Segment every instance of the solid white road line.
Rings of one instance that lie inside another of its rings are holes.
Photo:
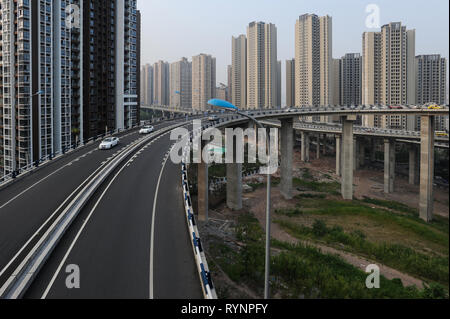
[[[149,275],[150,281],[150,299],[154,299],[154,241],[155,223],[156,211],[157,201],[160,184],[165,167],[169,157],[166,157],[162,165],[162,166],[158,180],[154,198],[153,207],[151,227],[151,232],[150,255],[150,277]],[[172,150],[173,146],[173,144],[171,148]]]
[[[52,278],[44,293],[40,299],[46,299],[63,266],[74,247],[80,236],[90,219],[94,212],[105,195],[113,183],[123,170],[124,170],[126,166],[125,164],[113,178],[110,182],[97,201],[84,222],[63,258]]]
[[[79,191],[82,187],[89,179],[97,174],[103,167],[107,162],[107,161],[101,163],[100,167],[95,170],[91,175],[76,188],[65,200],[52,214],[42,225],[31,237],[22,247],[9,262],[0,272],[0,277],[4,274],[11,265],[18,257],[30,243],[42,230],[50,221],[55,215],[68,201],[73,195]],[[124,149],[128,147],[129,146],[125,147],[124,148]]]
[[[94,171],[89,177],[78,186],[78,188],[73,191],[65,200],[52,214],[42,225],[31,237],[22,247],[10,261],[3,269],[0,273],[1,277],[4,273],[18,257],[23,251],[30,243],[42,230],[50,221],[55,215],[59,210],[61,210],[64,205],[68,202],[70,198],[80,190],[87,181],[101,170],[104,165],[103,163],[99,168]]]
[[[127,163],[123,165],[123,166],[116,175],[115,175],[99,198],[90,212],[76,236],[72,242],[69,248],[58,267],[51,280],[44,293],[40,299],[46,299],[59,274],[67,259],[74,247],[80,236],[90,219],[94,212],[105,195],[113,183],[124,169],[128,167],[133,162],[131,158]],[[169,132],[162,135],[166,135],[171,132]],[[146,145],[148,145],[152,142],[150,142]]]
[[[79,161],[82,157],[80,154],[80,156],[72,161],[72,162],[61,167],[55,171],[51,173],[37,182],[26,189],[2,205],[0,208],[1,209],[5,207],[23,195],[27,192],[43,182],[52,176],[56,174],[62,170],[67,167],[72,166],[72,164]],[[109,161],[112,158],[108,158]]]
[[[18,198],[41,183],[57,173],[66,167],[70,166],[72,166],[67,164],[43,178],[34,184],[17,195],[1,206],[0,205],[0,209],[4,208]],[[121,137],[122,138],[135,134],[137,132],[133,132]],[[95,149],[93,150],[86,154],[92,154],[97,149]],[[80,159],[80,157],[79,156],[76,160],[72,161],[72,164]],[[154,125],[157,126],[162,126],[162,124],[157,124],[159,125]],[[121,151],[126,147],[124,147],[119,151]]]

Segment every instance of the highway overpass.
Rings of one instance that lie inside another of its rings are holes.
[[[168,153],[174,143],[168,139],[170,130],[181,125],[190,128],[190,122],[184,118],[155,124],[156,133],[142,138],[135,129],[114,133],[122,140],[119,148],[107,151],[98,151],[98,141],[87,144],[11,181],[0,190],[0,296],[10,298],[18,297],[33,298],[169,298],[193,299],[205,297],[201,275],[198,270],[186,224],[181,168],[168,160]],[[341,116],[343,125],[335,133],[342,142],[336,144],[337,160],[342,178],[342,194],[344,199],[353,199],[353,169],[355,158],[354,122],[357,114],[417,115],[422,117],[421,146],[421,218],[432,220],[434,145],[436,138],[434,131],[434,116],[448,115],[448,108],[433,110],[410,109],[392,110],[381,107],[373,109],[343,108],[338,109],[316,108],[264,110],[248,111],[257,119],[269,121],[274,120],[281,121],[281,187],[286,199],[292,195],[292,166],[294,119],[300,116],[330,115]],[[393,146],[396,142],[388,136],[385,140],[386,160],[385,181],[387,192],[393,191],[395,176]],[[253,125],[247,118],[234,114],[222,114],[216,123],[204,122],[205,126],[218,128]],[[66,289],[67,270],[70,265],[78,265],[81,272],[81,289]],[[207,219],[208,186],[199,182],[199,219]],[[242,183],[242,171],[228,163],[227,169],[237,183]],[[238,187],[230,187],[227,196],[236,204],[242,195]],[[302,137],[302,155],[309,148],[310,140]],[[207,165],[201,164],[198,168],[200,176],[207,176]],[[377,134],[368,132],[368,136]]]

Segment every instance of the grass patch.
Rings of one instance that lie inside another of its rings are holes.
[[[370,204],[378,206],[387,208],[401,213],[405,213],[416,220],[421,220],[419,217],[419,211],[404,204],[399,202],[382,200],[365,197],[362,201],[364,203]],[[448,234],[449,232],[449,219],[439,216],[434,216],[434,220],[430,223],[426,224],[435,228]]]
[[[410,248],[401,245],[388,243],[375,243],[367,241],[364,234],[358,230],[351,233],[345,233],[342,227],[336,226],[330,229],[323,221],[317,220],[312,228],[296,224],[288,221],[278,220],[277,223],[290,234],[299,239],[315,239],[326,243],[331,246],[338,244],[344,245],[346,250],[355,253],[360,254],[391,267],[419,277],[439,283],[448,287],[449,275],[449,265],[448,258],[430,256],[419,253]]]
[[[441,245],[448,255],[449,240],[448,235],[448,225],[437,222],[429,224],[417,217],[411,216],[402,216],[383,209],[369,207],[367,204],[357,201],[342,201],[334,200],[320,201],[312,199],[303,199],[299,205],[299,209],[311,209],[307,211],[309,215],[348,216],[364,216],[374,221],[383,225],[395,225],[433,243]]]
[[[297,208],[298,209],[277,209],[274,214],[286,216],[289,217],[294,217],[303,215],[304,213],[303,211]]]
[[[333,298],[337,299],[348,298],[362,299],[377,298],[439,298],[444,293],[440,287],[434,286],[421,291],[414,287],[405,288],[399,280],[391,280],[381,277],[381,289],[367,289],[365,285],[367,274],[336,256],[325,254],[314,248],[302,245],[292,245],[274,240],[271,247],[282,251],[271,257],[272,294],[277,294],[284,298]],[[227,274],[233,281],[246,283],[249,287],[253,287],[257,293],[262,295],[264,279],[264,233],[257,220],[250,214],[246,214],[239,217],[238,224],[236,228],[236,237],[244,245],[237,249],[233,249],[218,240],[210,248],[214,260]]]
[[[400,280],[389,280],[381,275],[380,282],[380,289],[368,289],[365,285],[367,274],[336,256],[321,253],[318,249],[299,244],[295,245],[274,241],[272,245],[284,251],[272,260],[272,273],[276,275],[279,282],[277,283],[283,298],[311,298],[334,299],[379,299],[386,298],[409,299],[425,298],[430,295],[434,298],[444,298],[446,293],[438,289],[421,291],[414,287],[404,288]]]
[[[388,208],[396,211],[405,213],[413,215],[418,215],[418,210],[410,207],[402,203],[397,202],[393,201],[389,201],[376,199],[366,197],[361,201],[368,204],[372,204],[378,206]]]
[[[298,199],[326,199],[326,195],[324,194],[313,194],[303,193],[305,194],[301,194],[295,197]]]
[[[312,181],[314,178],[312,174],[311,173],[310,169],[306,168],[304,168],[302,174],[303,179],[305,180]]]
[[[341,186],[339,183],[335,182],[324,182],[308,181],[303,179],[295,178],[293,180],[293,185],[298,188],[307,189],[305,190],[311,191],[330,194],[333,195],[339,195]]]

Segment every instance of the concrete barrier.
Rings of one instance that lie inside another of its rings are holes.
[[[188,232],[190,234],[191,242],[197,267],[200,281],[201,281],[202,289],[205,299],[217,299],[217,295],[213,284],[212,277],[210,272],[201,240],[195,217],[190,194],[188,178],[187,167],[186,163],[182,163],[182,181],[183,196],[186,218],[187,222]],[[184,149],[183,156],[185,156],[190,150],[190,145]],[[193,132],[195,137],[198,132]]]

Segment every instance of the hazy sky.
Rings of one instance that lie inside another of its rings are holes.
[[[379,29],[367,29],[365,25],[367,14],[365,10],[367,5],[374,4],[380,6],[380,24],[399,21],[406,25],[408,29],[416,29],[416,54],[440,54],[449,58],[449,0],[443,0],[308,0],[189,0],[138,0],[138,7],[142,13],[142,64],[155,62],[160,59],[173,62],[184,56],[189,58],[200,53],[211,54],[217,58],[217,82],[227,83],[226,66],[231,63],[231,37],[241,34],[245,34],[248,23],[252,21],[261,21],[275,24],[278,32],[278,59],[282,60],[283,78],[284,84],[285,60],[294,57],[294,27],[299,15],[306,13],[314,13],[318,15],[330,15],[333,19],[333,57],[340,57],[346,53],[362,51],[362,32],[367,31],[379,31]]]

